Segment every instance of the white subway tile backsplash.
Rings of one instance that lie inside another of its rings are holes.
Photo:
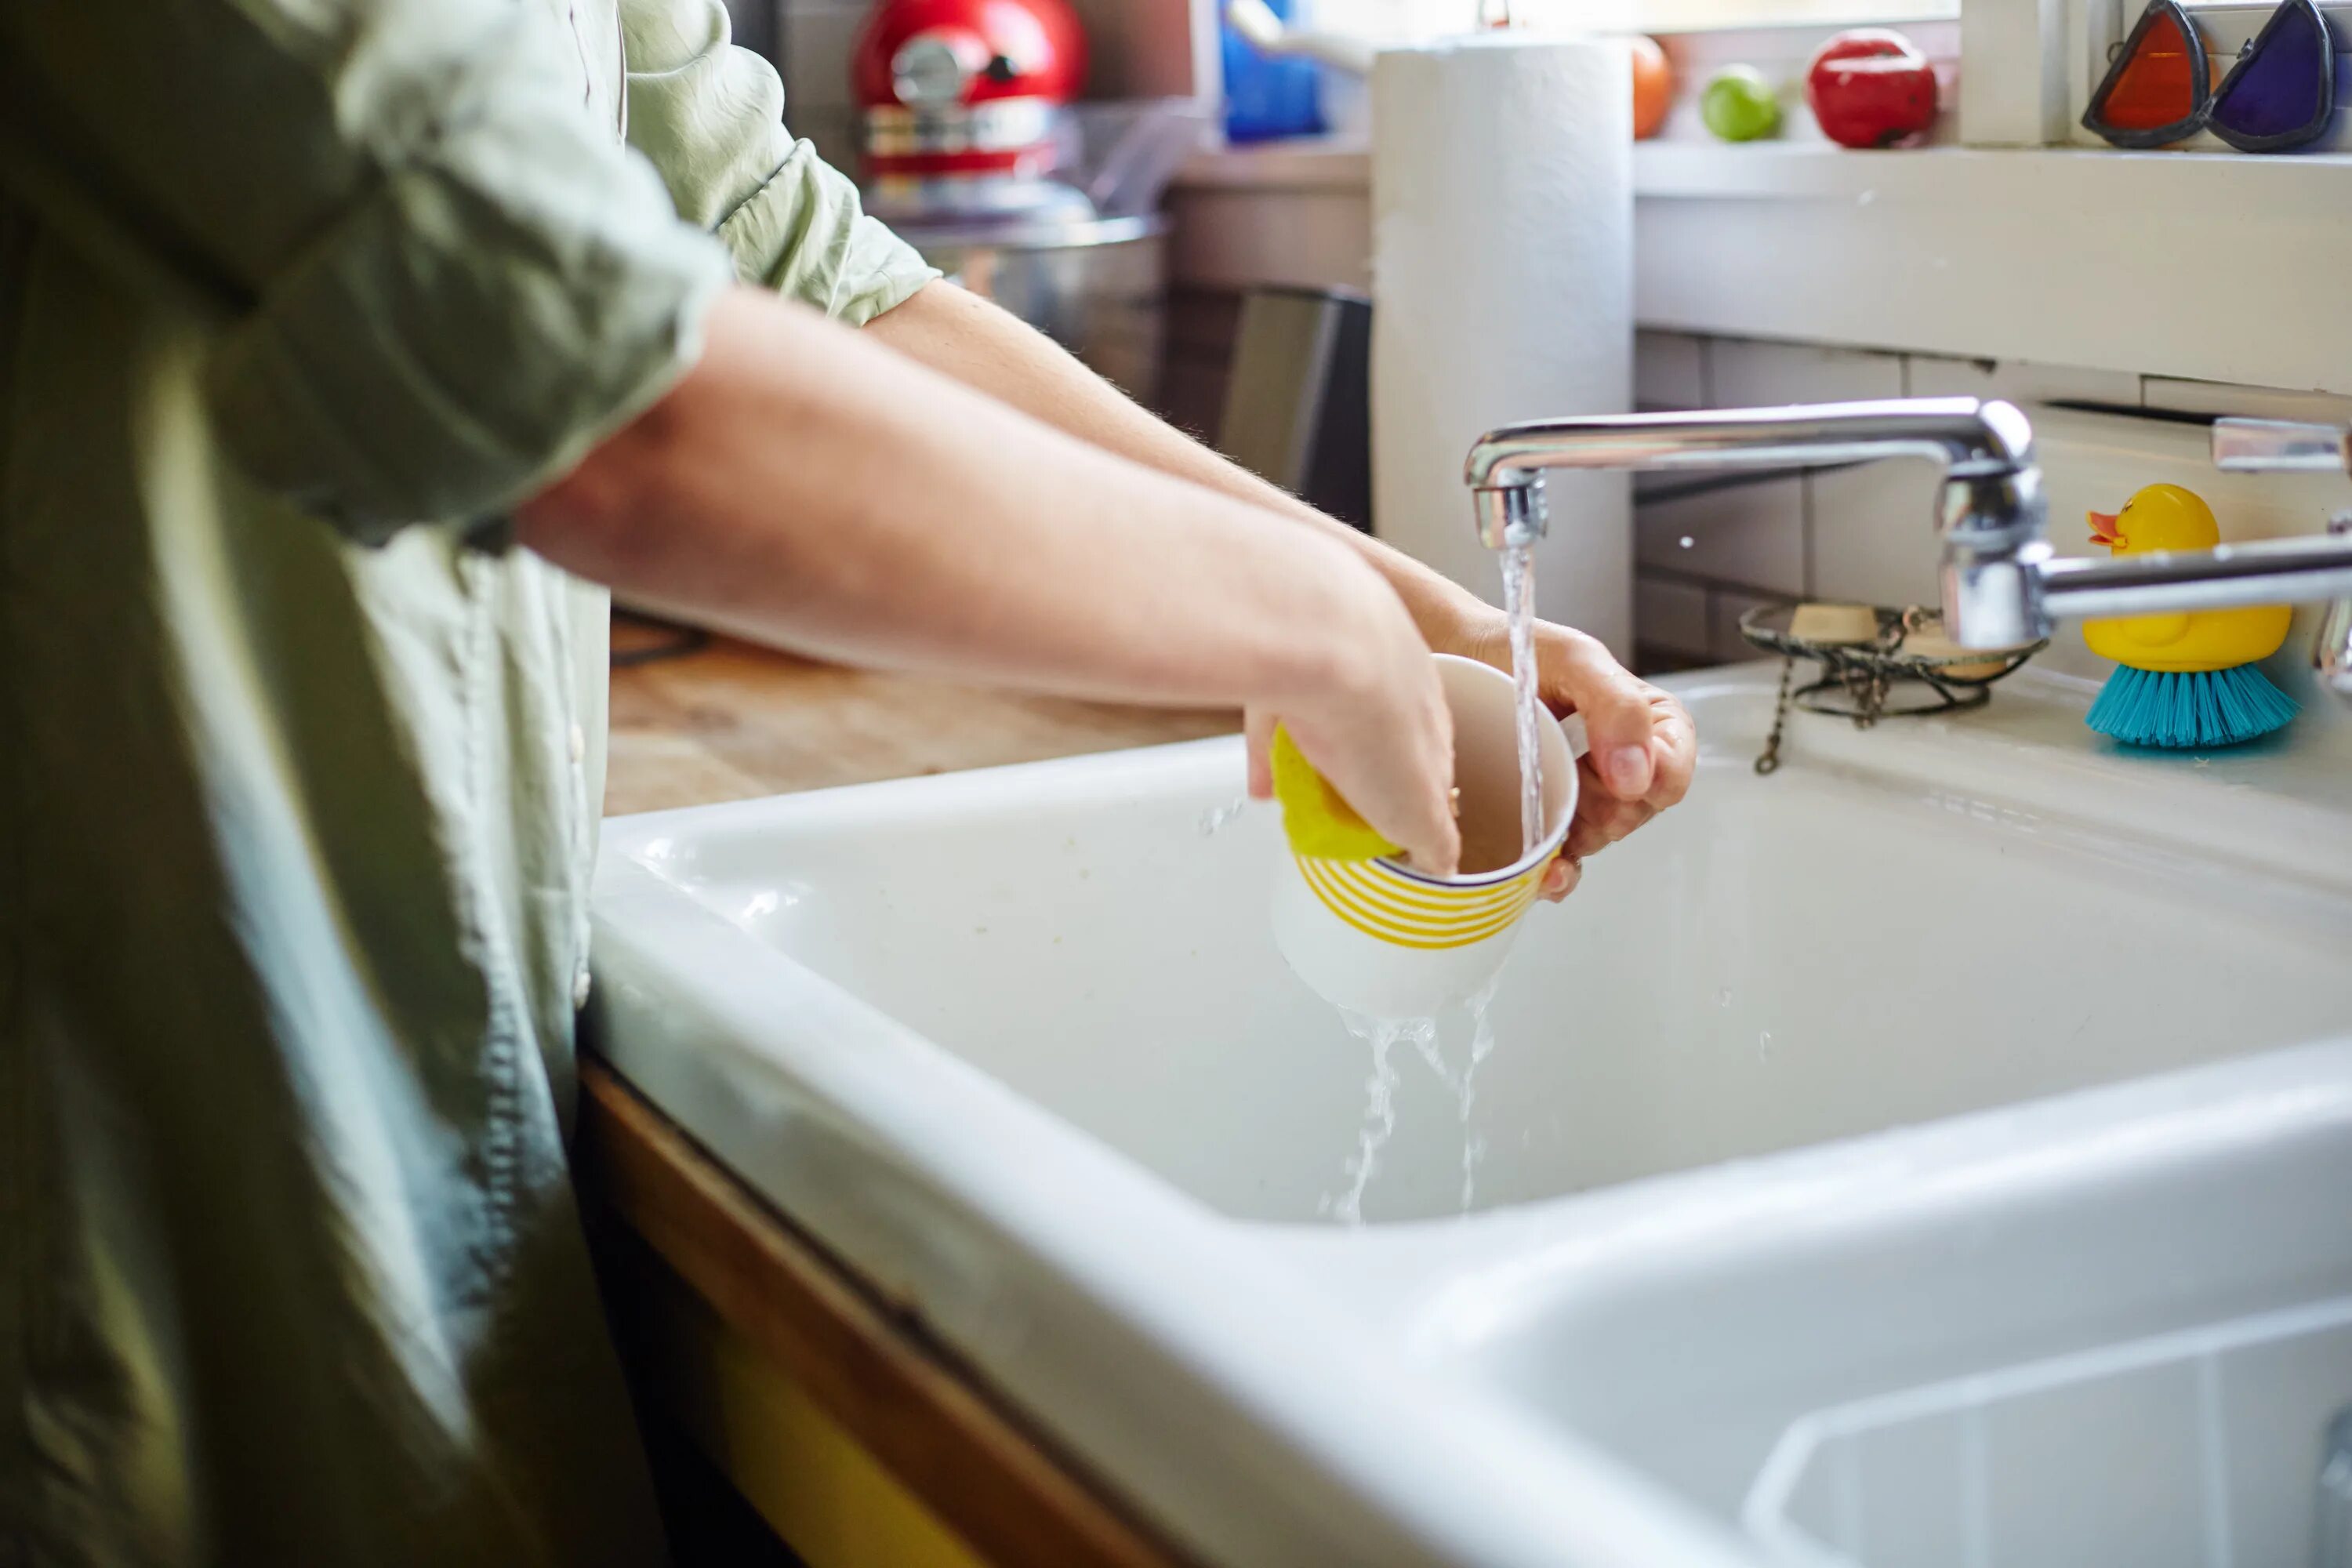
[[[1906,458],[1809,474],[1806,478],[1811,544],[1811,593],[1818,597],[1896,606],[1936,602],[1938,544],[1934,508],[1940,492],[1941,472],[1928,461]]]
[[[2341,425],[2352,423],[2352,397],[2319,393],[2241,386],[2226,384],[2150,376],[2143,380],[2143,398],[2147,407],[2203,415],[2294,420]]]
[[[1722,407],[1776,406],[1780,405],[1900,397],[1904,393],[1903,362],[1900,355],[1836,347],[1718,338],[1707,345],[1712,403]]]
[[[1636,559],[1641,565],[1780,594],[1801,595],[1805,584],[1804,499],[1801,479],[1792,476],[1660,500],[1637,500],[1635,510]]]
[[[2333,511],[2352,506],[2352,480],[2341,475],[2224,475],[2210,465],[2208,433],[2201,426],[2051,410],[2036,420],[2037,451],[2042,465],[2051,542],[2062,555],[2104,554],[2087,542],[2086,510],[2114,511],[2140,486],[2163,481],[2196,490],[2212,507],[2226,542],[2321,532]]]
[[[2192,425],[2051,409],[2035,416],[2038,452],[2043,470],[2050,543],[2062,557],[2100,557],[2108,552],[2088,540],[2087,510],[2115,511],[2140,486],[2159,482],[2177,483],[2196,491],[2212,506],[2225,541],[2235,541],[2320,532],[2333,510],[2352,506],[2352,479],[2332,475],[2225,475],[2210,467],[2207,430]],[[2078,625],[2063,624],[2041,662],[2061,669],[2104,676],[2109,667],[2086,652]],[[2296,666],[2302,646],[2292,638],[2284,658]]]
[[[1914,396],[1959,396],[1997,397],[2021,404],[2065,400],[2129,407],[2141,403],[2140,379],[2136,374],[2036,364],[2020,361],[1994,362],[1914,354],[1907,357],[1907,395]]]
[[[1634,596],[1634,637],[1637,647],[1703,661],[1709,654],[1708,593],[1702,587],[1645,574],[1636,574]]]
[[[1633,395],[1636,406],[1646,409],[1685,410],[1708,406],[1705,358],[1706,344],[1701,338],[1689,334],[1647,330],[1635,331],[1633,353]]]
[[[1763,606],[1786,603],[1785,598],[1745,595],[1719,590],[1712,595],[1709,620],[1709,657],[1717,664],[1768,657],[1745,640],[1739,629],[1739,620],[1749,612]]]

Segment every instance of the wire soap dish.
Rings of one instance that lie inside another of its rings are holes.
[[[1943,637],[1939,616],[1917,606],[1899,609],[1874,606],[1875,636],[1868,640],[1841,641],[1799,637],[1791,627],[1801,606],[1782,605],[1751,608],[1738,622],[1744,639],[1757,647],[1784,658],[1771,731],[1753,767],[1759,775],[1776,772],[1786,716],[1792,704],[1807,710],[1851,719],[1857,728],[1869,728],[1883,717],[1916,716],[1976,708],[1988,700],[1991,684],[2013,672],[2047,645],[2047,639],[2007,648],[1986,650],[1960,648]],[[1801,658],[1820,665],[1819,677],[1792,690],[1795,666]]]

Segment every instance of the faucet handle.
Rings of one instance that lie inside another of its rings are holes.
[[[2217,418],[2211,428],[2211,456],[2216,468],[2228,472],[2302,472],[2352,473],[2352,431],[2335,426],[2240,417]]]

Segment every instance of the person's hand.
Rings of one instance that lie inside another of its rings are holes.
[[[1696,764],[1696,739],[1689,714],[1674,696],[1628,672],[1592,637],[1567,626],[1539,622],[1534,629],[1540,695],[1557,715],[1575,711],[1585,716],[1591,750],[1580,764],[1581,774],[1574,822],[1560,855],[1546,874],[1541,895],[1557,902],[1576,888],[1583,858],[1623,837],[1685,796]],[[1458,653],[1508,671],[1511,666],[1507,627],[1499,612],[1480,606],[1452,637],[1431,639],[1437,651]]]
[[[1452,805],[1453,763],[1452,718],[1429,648],[1396,595],[1366,567],[1367,613],[1356,627],[1332,626],[1329,679],[1305,691],[1273,696],[1247,707],[1248,792],[1258,800],[1272,796],[1270,740],[1277,721],[1286,729],[1303,754],[1374,829],[1404,850],[1412,865],[1436,875],[1453,875],[1459,864],[1460,837]]]

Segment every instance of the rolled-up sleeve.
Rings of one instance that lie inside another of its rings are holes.
[[[628,59],[628,136],[659,171],[681,217],[716,234],[730,250],[741,280],[768,287],[858,326],[903,300],[940,274],[887,228],[863,211],[855,184],[785,129],[783,87],[769,61],[730,44],[729,15],[719,0],[622,0]]]
[[[0,6],[0,181],[62,235],[111,262],[137,286],[198,300],[214,320],[204,383],[218,439],[259,484],[371,541],[412,520],[493,517],[551,480],[674,383],[696,356],[702,313],[732,275],[724,251],[679,218],[656,174],[584,111],[575,41],[540,5],[431,0],[13,0]]]

